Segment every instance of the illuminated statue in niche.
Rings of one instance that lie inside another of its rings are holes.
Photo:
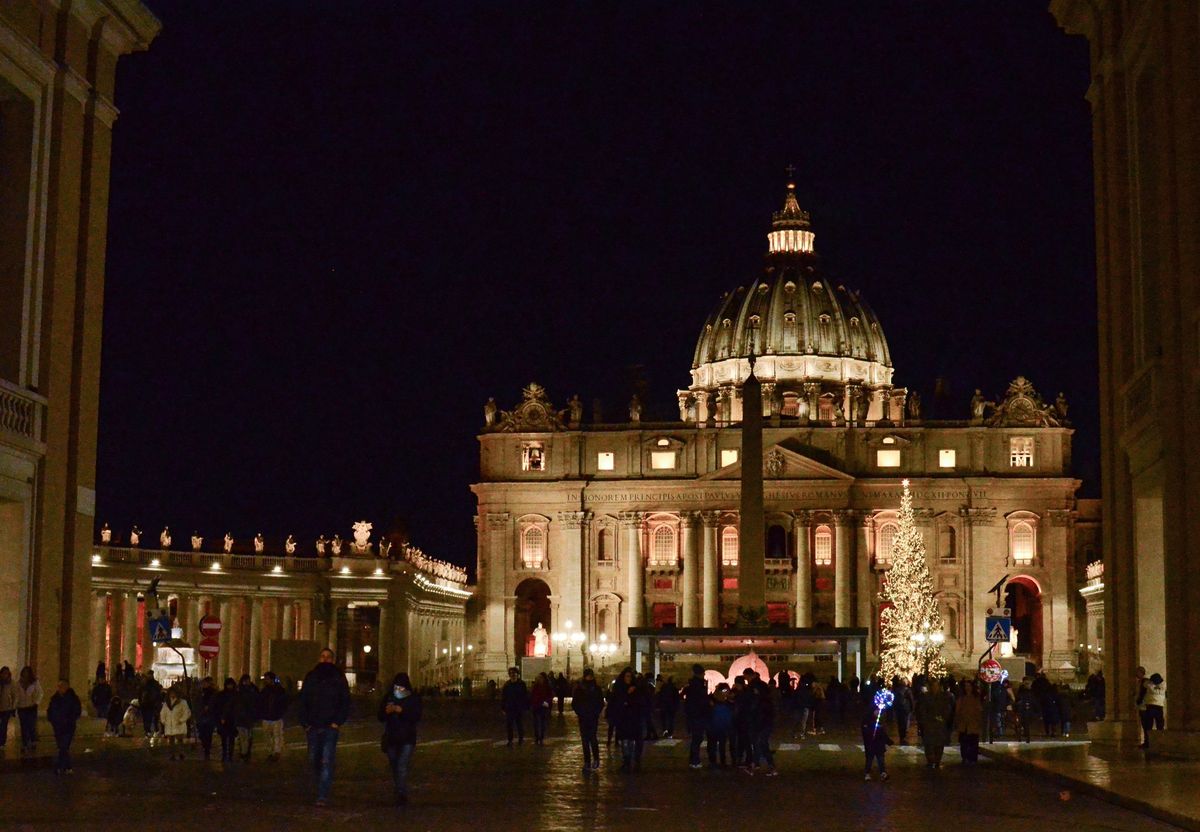
[[[539,621],[533,633],[534,643],[534,657],[546,657],[549,652],[549,634]]]

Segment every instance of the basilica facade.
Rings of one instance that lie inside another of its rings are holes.
[[[466,622],[476,646],[474,673],[491,678],[548,643],[533,635],[539,624],[550,633],[549,653],[555,667],[596,654],[591,645],[616,645],[614,662],[630,654],[629,628],[726,628],[738,621],[743,385],[752,368],[762,387],[766,610],[768,625],[804,628],[865,628],[869,663],[879,652],[880,589],[890,565],[903,479],[909,479],[945,628],[947,663],[972,668],[985,643],[983,618],[996,603],[989,589],[1009,575],[1005,598],[1017,631],[1014,654],[1064,676],[1085,660],[1086,616],[1080,595],[1086,564],[1097,559],[1098,507],[1075,496],[1081,483],[1069,474],[1072,432],[1063,395],[1047,405],[1029,380],[1018,376],[994,402],[977,392],[957,421],[923,419],[917,395],[894,383],[892,357],[879,319],[861,294],[831,282],[822,274],[810,220],[789,184],[783,209],[774,214],[760,279],[725,294],[701,327],[687,388],[678,392],[678,421],[644,422],[636,398],[622,423],[585,423],[577,396],[559,409],[540,385],[529,384],[511,411],[488,402],[480,441],[481,477],[477,485],[478,588]]]

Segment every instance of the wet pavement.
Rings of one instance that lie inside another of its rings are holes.
[[[584,776],[573,716],[553,717],[548,745],[506,748],[501,714],[485,704],[430,700],[413,764],[409,807],[390,805],[390,779],[378,743],[379,728],[367,722],[347,725],[340,747],[333,798],[328,808],[315,809],[300,733],[290,729],[283,761],[265,763],[266,749],[257,741],[253,762],[226,765],[198,760],[193,749],[188,761],[168,762],[164,748],[140,748],[141,741],[85,739],[77,746],[75,775],[61,777],[44,768],[0,772],[0,830],[101,829],[117,824],[148,824],[164,829],[326,830],[337,827],[382,828],[400,823],[417,830],[738,829],[746,827],[912,832],[989,823],[1020,830],[1167,830],[1173,827],[1086,795],[1067,793],[1051,780],[990,761],[964,767],[950,748],[941,771],[928,771],[916,748],[893,749],[888,755],[889,782],[862,782],[861,752],[848,731],[802,741],[780,736],[779,777],[748,776],[735,770],[689,770],[685,738],[648,744],[641,773],[619,773],[619,757],[601,745],[603,770]]]
[[[998,761],[1017,762],[1024,769],[1036,775],[1051,777],[1064,786],[1102,797],[1115,804],[1168,821],[1182,828],[1200,830],[1200,803],[1196,796],[1196,784],[1200,775],[1200,761],[1157,756],[1134,748],[1124,748],[1095,743],[1072,747],[1010,745],[984,749],[984,753],[995,752]]]

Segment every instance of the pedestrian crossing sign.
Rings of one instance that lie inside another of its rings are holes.
[[[987,616],[985,627],[986,640],[991,643],[1000,643],[1009,642],[1011,635],[1011,618],[1004,616]]]

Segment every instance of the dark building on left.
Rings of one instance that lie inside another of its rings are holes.
[[[118,112],[113,102],[116,65],[120,56],[147,49],[162,25],[138,0],[6,0],[0,4],[0,665],[32,665],[46,678],[58,673],[82,683],[95,663],[88,625],[92,609],[90,577],[95,495],[95,471],[111,141]]]

